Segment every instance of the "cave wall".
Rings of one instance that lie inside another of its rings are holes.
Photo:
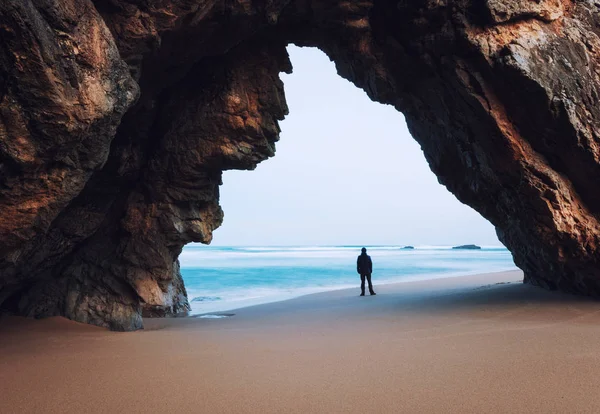
[[[162,316],[186,311],[189,307],[177,260],[183,246],[191,241],[208,243],[224,217],[218,203],[222,170],[252,168],[275,153],[280,121],[288,113],[279,73],[292,71],[285,48],[288,43],[320,47],[335,63],[339,74],[366,91],[373,100],[390,104],[405,114],[411,133],[420,144],[433,172],[454,195],[491,221],[528,281],[547,288],[600,296],[600,273],[597,262],[600,198],[593,185],[600,172],[598,135],[599,7],[592,1],[543,0],[471,1],[467,0],[387,1],[287,0],[283,1],[9,0],[0,6],[0,308],[32,317],[57,315],[118,330],[142,328],[142,315]]]

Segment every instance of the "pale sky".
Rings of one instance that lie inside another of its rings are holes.
[[[318,49],[289,46],[289,51],[294,70],[292,75],[280,74],[283,81],[290,113],[281,124],[281,140],[277,143],[276,156],[260,164],[255,171],[225,171],[221,191],[221,204],[225,213],[224,224],[214,232],[213,245],[407,245],[449,245],[473,243],[483,245],[500,245],[492,225],[469,207],[461,203],[439,183],[430,170],[419,146],[409,134],[402,115],[392,107],[372,102],[363,91],[337,75],[334,64]]]

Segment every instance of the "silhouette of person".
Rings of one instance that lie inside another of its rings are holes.
[[[357,271],[361,277],[361,296],[365,296],[365,277],[368,282],[369,289],[370,295],[377,295],[374,291],[371,279],[372,269],[372,261],[369,255],[366,254],[367,249],[363,247],[361,250],[361,255],[358,256],[357,263]]]

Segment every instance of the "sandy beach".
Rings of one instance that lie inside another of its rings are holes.
[[[600,303],[587,298],[556,293],[521,284],[520,271],[377,286],[378,296],[358,298],[359,288],[309,295],[287,301],[239,309],[231,317],[220,319],[183,318],[145,320],[146,330],[130,333],[116,333],[58,318],[35,320],[4,316],[0,322],[0,413],[5,413],[164,412],[222,413],[518,413],[594,413],[600,411],[600,394],[596,383],[600,369]]]

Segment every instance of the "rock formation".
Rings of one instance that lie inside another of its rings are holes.
[[[0,308],[35,317],[57,315],[122,331],[142,328],[141,314],[162,315],[180,312],[189,307],[177,260],[183,246],[192,241],[207,243],[224,217],[217,200],[222,170],[249,169],[274,154],[280,121],[288,111],[278,73],[292,71],[285,48],[288,43],[321,48],[336,64],[339,74],[365,90],[373,100],[393,105],[405,115],[412,135],[419,142],[435,175],[458,199],[474,208],[495,225],[499,236],[525,274],[525,281],[549,288],[600,296],[600,195],[593,185],[600,176],[600,143],[599,136],[600,8],[593,0],[369,0],[358,2],[331,0],[171,0],[7,0],[0,3]]]
[[[473,244],[468,244],[466,245],[461,245],[452,247],[452,249],[459,250],[477,250],[481,249],[481,247]]]

